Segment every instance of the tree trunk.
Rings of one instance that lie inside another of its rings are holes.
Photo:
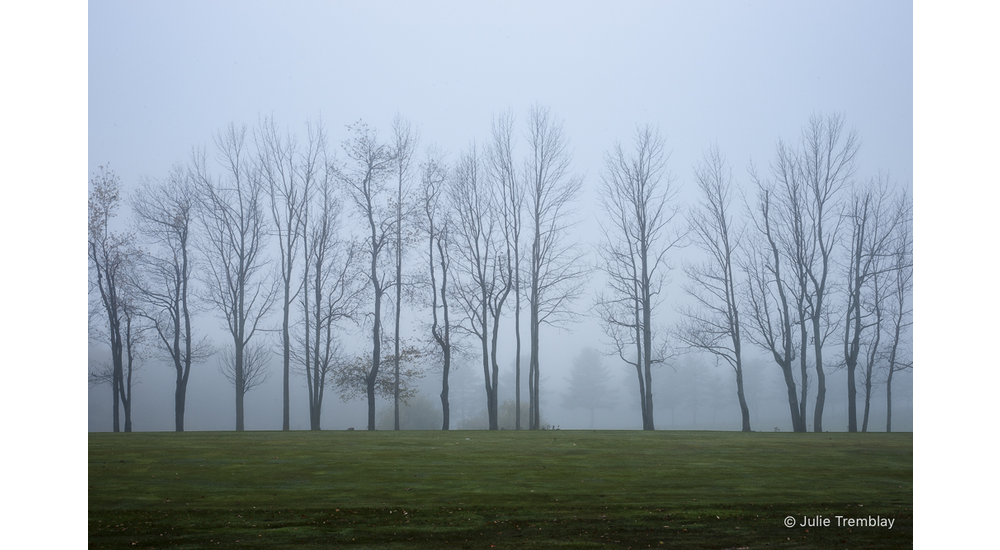
[[[491,382],[489,342],[487,300],[489,300],[484,286],[481,293],[481,316],[482,320],[481,333],[482,363],[484,375],[484,385],[487,402],[488,425],[490,430],[498,430],[497,411],[495,404],[494,393]]]
[[[806,432],[803,420],[799,414],[799,408],[797,402],[796,385],[793,376],[791,364],[787,363],[781,365],[782,370],[787,389],[788,399],[793,427],[793,431],[798,432]]]
[[[178,376],[175,392],[175,431],[180,432],[184,432],[184,414],[186,394],[186,385],[180,376]]]
[[[442,390],[440,395],[442,406],[442,430],[450,430],[450,414],[449,391],[449,383],[448,379],[450,366],[450,353],[446,350],[444,361],[442,383]]]
[[[643,430],[647,430],[649,424],[647,407],[646,402],[645,384],[642,369],[642,367],[637,362],[636,367],[639,385],[640,403],[641,415]]]
[[[647,420],[644,430],[654,430],[651,370],[652,364],[651,329],[651,315],[650,298],[648,294],[648,285],[644,291],[643,316],[643,340],[644,354],[643,361],[644,365],[645,387],[645,399],[644,399]],[[642,262],[645,264],[645,257]]]
[[[741,411],[742,426],[741,431],[746,432],[751,432],[750,415],[748,405],[745,396],[743,380],[743,375],[741,362],[737,350],[736,378],[738,399]]]
[[[856,401],[857,397],[856,378],[856,361],[847,361],[848,407],[848,432],[858,432],[857,412]]]
[[[119,387],[122,374],[121,372],[120,359],[116,360],[113,355],[113,371],[112,380],[113,402],[113,432],[120,432],[120,398]]]
[[[869,417],[870,407],[871,385],[870,377],[872,373],[868,372],[868,377],[865,382],[865,396],[863,418],[861,432],[867,432]]]
[[[887,379],[886,386],[887,411],[886,428],[887,433],[891,432],[892,401],[891,387],[893,374],[893,366],[890,362],[890,367]]]
[[[825,374],[823,368],[822,342],[819,336],[819,319],[814,317],[813,322],[813,329],[816,336],[814,339],[814,350],[817,386],[816,401],[814,415],[814,432],[819,433],[823,431],[822,423],[822,419],[825,403],[825,396],[826,392],[825,381]],[[817,304],[822,303],[817,299]]]
[[[283,356],[283,412],[282,431],[290,431],[290,381],[289,377],[290,371],[290,345],[289,314],[290,304],[289,300],[290,294],[290,280],[286,278],[284,293],[284,302],[282,328]]]
[[[800,315],[801,319],[799,324],[800,332],[800,366],[801,382],[800,391],[801,395],[799,405],[799,416],[804,426],[807,415],[808,376],[807,361],[808,339],[804,315]],[[803,313],[803,308],[799,307],[800,314]]]
[[[394,339],[394,431],[400,430],[400,410],[399,406],[400,376],[399,368],[400,342],[401,294],[402,247],[401,238],[401,203],[402,199],[401,188],[402,182],[400,182],[400,188],[397,206],[397,234],[396,267],[396,293]]]
[[[375,421],[376,415],[375,408],[376,402],[375,387],[380,365],[381,344],[380,339],[381,325],[380,321],[381,299],[381,293],[375,273],[375,263],[373,259],[372,267],[373,281],[376,286],[374,315],[373,332],[373,364],[372,369],[367,378],[368,420],[368,424],[367,428],[370,432],[375,430]]]
[[[240,432],[244,431],[244,396],[245,392],[244,365],[244,348],[242,342],[237,342],[235,351],[234,366],[236,379],[235,384],[236,431]]]
[[[521,306],[520,305],[520,295],[519,276],[516,272],[515,277],[515,355],[515,430],[521,430],[521,343],[520,322],[519,322]],[[517,257],[517,249],[515,243],[515,257]]]
[[[534,430],[540,429],[539,416],[538,389],[539,378],[538,374],[539,368],[539,345],[538,290],[537,277],[533,276],[530,305],[530,323],[529,327],[530,337],[529,382],[529,429]],[[538,245],[536,228],[536,250]]]

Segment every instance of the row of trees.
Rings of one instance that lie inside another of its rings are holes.
[[[196,150],[187,166],[178,166],[162,181],[147,181],[127,199],[133,215],[127,227],[113,229],[122,183],[103,166],[91,179],[89,240],[92,296],[92,336],[110,343],[112,363],[91,373],[94,381],[113,385],[115,431],[119,430],[119,401],[130,431],[132,376],[144,341],[175,366],[175,429],[183,431],[185,395],[191,368],[216,351],[192,329],[192,315],[208,309],[221,319],[228,335],[219,365],[235,387],[236,429],[243,430],[243,396],[267,377],[266,366],[276,350],[281,359],[284,430],[289,429],[290,375],[295,370],[306,379],[311,429],[319,429],[325,389],[335,388],[343,399],[366,398],[369,429],[376,429],[375,398],[393,399],[395,429],[400,428],[399,403],[412,396],[420,364],[433,364],[441,377],[442,429],[449,429],[449,376],[456,353],[481,360],[489,428],[499,429],[499,350],[512,345],[501,341],[501,326],[513,325],[515,384],[514,425],[521,429],[522,307],[528,310],[527,428],[540,429],[539,402],[541,327],[565,325],[578,315],[570,306],[581,296],[590,267],[579,244],[569,241],[583,180],[572,173],[572,159],[561,123],[542,107],[533,107],[520,132],[512,112],[496,115],[485,147],[473,143],[449,165],[443,153],[430,146],[417,162],[418,133],[398,115],[387,140],[361,121],[349,126],[341,160],[331,153],[323,126],[308,126],[304,143],[266,118],[251,130],[233,125],[214,137],[218,173],[212,173],[205,150]],[[821,431],[826,369],[848,368],[851,430],[857,429],[854,407],[858,379],[865,397],[864,431],[872,388],[883,378],[890,393],[892,374],[913,365],[905,359],[911,272],[908,200],[894,196],[884,175],[863,183],[854,182],[855,134],[842,135],[841,117],[814,118],[796,148],[780,143],[768,177],[749,170],[757,199],[744,198],[743,216],[733,205],[739,191],[721,152],[713,147],[694,171],[702,202],[683,215],[662,137],[651,126],[637,129],[631,148],[616,143],[600,172],[603,235],[597,254],[605,282],[593,304],[613,353],[636,370],[643,429],[653,429],[653,368],[684,349],[710,351],[734,369],[744,431],[751,427],[741,376],[745,340],[772,355],[785,376],[794,429],[804,432],[810,362],[817,376],[814,428]],[[680,327],[667,325],[663,309],[675,251],[688,243],[699,247],[707,260],[685,267],[692,302]],[[416,342],[400,337],[404,301],[424,320]],[[843,337],[843,361],[823,364],[829,338]],[[371,350],[345,350],[343,334],[366,333]],[[280,334],[275,351],[264,333]]]
[[[872,391],[878,381],[884,381],[887,398],[887,431],[891,431],[891,397],[893,373],[913,368],[907,337],[912,315],[912,206],[909,195],[893,188],[884,172],[858,181],[855,162],[861,143],[856,132],[845,130],[843,116],[813,117],[794,146],[779,140],[769,172],[760,174],[752,165],[748,172],[756,194],[743,197],[744,217],[732,208],[737,189],[726,161],[718,148],[710,149],[695,170],[701,201],[690,217],[690,240],[706,254],[707,260],[686,269],[695,305],[686,311],[687,321],[677,335],[691,348],[711,352],[733,368],[745,432],[751,427],[743,389],[743,344],[747,341],[771,356],[783,374],[793,430],[806,432],[811,368],[815,374],[814,431],[822,431],[826,393],[825,373],[832,368],[847,368],[848,431],[858,431],[857,386],[859,378],[863,386],[864,412],[860,430],[867,431]],[[843,344],[836,352],[833,343]]]
[[[221,174],[211,174],[205,151],[196,151],[188,167],[178,167],[164,183],[148,182],[129,199],[134,215],[130,228],[113,232],[110,225],[120,200],[121,181],[104,167],[92,178],[90,248],[94,309],[105,321],[113,358],[109,377],[95,372],[95,381],[111,380],[115,399],[115,431],[119,397],[125,402],[126,430],[130,429],[131,360],[124,368],[122,339],[154,330],[178,371],[175,406],[177,430],[183,430],[184,397],[192,364],[208,357],[212,350],[193,336],[191,321],[192,282],[199,283],[198,303],[219,315],[232,342],[222,355],[222,369],[235,386],[236,429],[242,431],[244,394],[265,379],[266,347],[259,340],[272,311],[279,308],[283,388],[283,429],[289,429],[289,375],[295,363],[307,379],[311,427],[318,430],[325,388],[334,382],[343,396],[352,397],[362,390],[368,402],[368,429],[374,429],[376,394],[394,399],[398,427],[398,402],[407,396],[415,358],[430,351],[401,341],[400,323],[405,288],[418,305],[428,300],[433,320],[429,331],[443,361],[442,388],[443,428],[448,429],[448,376],[455,332],[480,340],[491,428],[497,428],[497,345],[506,302],[513,295],[518,352],[520,348],[520,313],[523,298],[530,312],[529,427],[538,428],[539,326],[556,321],[578,291],[580,270],[563,239],[566,209],[579,191],[581,179],[569,176],[570,159],[560,125],[541,107],[530,111],[530,157],[515,160],[513,115],[498,116],[488,153],[481,155],[473,144],[451,169],[433,148],[420,168],[420,185],[413,185],[417,136],[408,123],[397,116],[391,141],[381,142],[377,132],[360,122],[349,127],[351,137],[343,142],[344,163],[329,156],[323,127],[309,128],[307,142],[301,146],[292,135],[282,136],[269,118],[252,130],[231,125],[214,139]],[[370,330],[371,352],[347,358],[339,337],[350,323]],[[422,233],[428,242],[427,277],[405,275],[404,258]],[[345,206],[364,232],[344,232],[340,226]],[[394,303],[394,331],[387,335],[383,304]],[[522,242],[522,217],[531,221],[532,241]],[[133,314],[147,321],[144,326],[121,326]],[[391,337],[392,354],[382,349]]]

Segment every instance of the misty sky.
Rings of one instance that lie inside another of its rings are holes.
[[[766,171],[778,139],[794,142],[811,115],[841,112],[863,140],[857,171],[862,179],[884,169],[899,187],[912,184],[913,88],[912,8],[909,2],[788,2],[465,3],[461,2],[211,2],[96,2],[89,5],[88,173],[108,163],[127,186],[166,176],[172,164],[187,161],[193,147],[212,147],[213,134],[232,122],[254,126],[262,116],[273,116],[281,127],[302,135],[307,121],[323,121],[334,149],[346,135],[344,126],[361,118],[387,136],[391,120],[398,112],[420,130],[418,160],[426,146],[437,145],[453,159],[473,142],[486,143],[493,115],[508,108],[522,122],[530,106],[541,103],[562,121],[574,155],[572,170],[585,178],[580,218],[590,217],[604,154],[619,139],[627,145],[637,124],[658,126],[671,153],[668,169],[685,198],[690,198],[692,168],[707,147],[717,142],[742,185],[751,162]],[[230,429],[232,416],[231,393],[212,360],[195,368],[189,388],[187,429]],[[542,407],[555,405],[573,355],[604,338],[595,322],[585,320],[566,332],[543,335],[543,374],[554,392]],[[152,362],[143,370],[134,408],[136,429],[172,429],[172,370]],[[270,383],[247,395],[248,429],[280,428],[280,377],[276,371]],[[90,390],[90,429],[109,429],[110,389],[101,387]],[[358,424],[341,411],[331,391],[324,413],[325,428]],[[292,379],[293,429],[307,423],[301,379]],[[783,406],[777,367],[764,364],[762,373],[775,387],[765,387],[779,412]],[[910,424],[907,399],[901,396],[894,419],[900,427]],[[600,237],[588,224],[578,234],[582,247],[592,246]],[[218,329],[218,317],[206,312],[199,321],[207,334]],[[635,416],[635,391],[623,380],[627,411]],[[678,269],[671,292],[680,298],[682,275]],[[436,399],[433,376],[428,375],[428,395]],[[900,396],[908,394],[908,381],[897,382]],[[576,305],[581,312],[589,309],[589,295]],[[830,392],[844,392],[834,374]],[[218,346],[226,342],[223,333],[212,334]],[[630,427],[625,420],[606,427]],[[713,374],[728,381],[725,369]]]

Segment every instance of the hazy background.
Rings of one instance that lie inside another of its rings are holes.
[[[743,189],[750,189],[746,169],[751,162],[766,171],[778,138],[794,142],[811,115],[841,113],[862,138],[857,177],[888,169],[895,185],[910,187],[913,177],[913,87],[912,10],[909,2],[536,2],[472,3],[450,2],[152,2],[96,2],[88,8],[88,173],[109,164],[130,192],[143,179],[165,178],[172,164],[187,161],[193,147],[207,147],[213,157],[213,135],[231,122],[253,126],[264,116],[273,116],[280,127],[304,137],[305,122],[323,120],[333,152],[347,136],[345,125],[362,118],[388,138],[392,116],[400,113],[420,132],[417,162],[426,146],[439,145],[453,161],[472,141],[486,142],[494,114],[509,108],[522,124],[530,106],[538,102],[562,120],[573,154],[572,170],[584,177],[580,219],[592,219],[603,156],[617,139],[629,145],[635,125],[655,124],[664,135],[681,203],[693,202],[692,168],[712,141],[719,144]],[[732,371],[705,357],[684,356],[653,374],[657,428],[740,429]],[[607,341],[594,319],[587,316],[564,332],[542,328],[542,421],[565,428],[589,428],[589,415],[559,407],[572,360],[585,347]],[[193,368],[187,397],[186,430],[233,429],[233,389],[212,359]],[[134,389],[133,424],[136,430],[173,430],[174,369],[155,358],[145,362]],[[754,430],[791,429],[779,368],[763,355],[748,364],[747,389]],[[609,357],[604,360],[623,403],[616,410],[598,411],[599,428],[641,428],[634,370]],[[281,429],[280,357],[275,354],[270,381],[247,394],[246,429]],[[465,383],[471,402],[453,413],[453,427],[485,406],[480,365],[474,358],[459,364],[456,383]],[[364,403],[343,404],[329,391],[323,413],[323,428],[364,427]],[[827,429],[846,430],[846,379],[837,371],[828,379]],[[111,429],[111,388],[101,385],[88,391],[88,431]],[[658,319],[662,325],[674,322],[673,308],[684,301],[682,262],[695,257],[690,249],[674,256],[675,271]],[[911,373],[894,379],[894,430],[912,430]],[[291,429],[308,429],[306,382],[292,374]],[[200,313],[197,326],[220,346],[227,342],[216,313]],[[513,351],[502,355],[501,400],[513,399]],[[870,429],[884,429],[884,388],[874,395]],[[421,393],[439,406],[440,381],[428,372]],[[589,250],[601,239],[591,222],[577,232],[583,248]],[[599,277],[574,309],[588,312]],[[89,360],[107,356],[106,345],[90,344]],[[412,333],[416,320],[411,315],[403,330]]]

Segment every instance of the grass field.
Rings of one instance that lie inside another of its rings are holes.
[[[220,547],[373,548],[789,548],[904,548],[912,546],[912,434],[564,431],[351,432],[305,432],[93,433],[89,435],[89,542],[91,548],[216,548]],[[892,527],[845,524],[858,518],[893,521]],[[799,526],[803,518],[829,520],[830,526]],[[797,524],[789,529],[783,522],[790,515]]]

